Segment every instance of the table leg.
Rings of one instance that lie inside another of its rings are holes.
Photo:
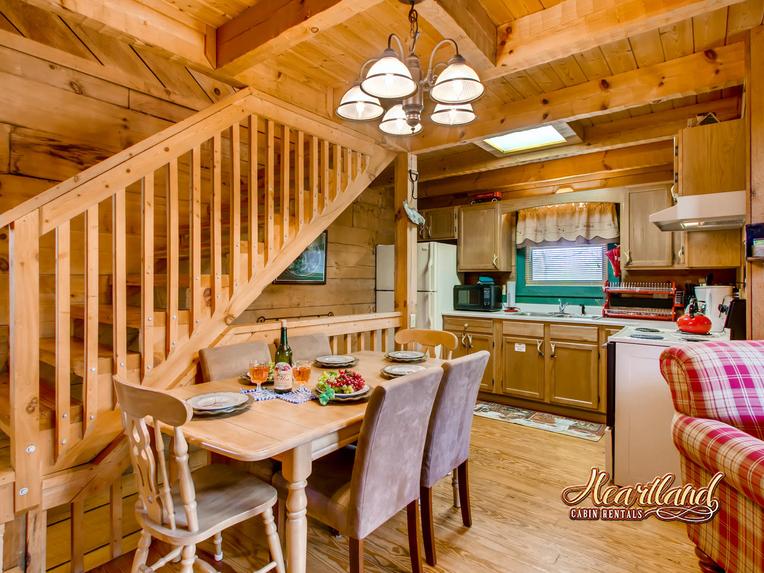
[[[305,493],[308,478],[312,469],[312,450],[309,443],[298,447],[288,452],[284,459],[282,467],[282,474],[288,483],[288,494],[286,502],[286,554],[287,572],[292,573],[306,573],[307,553],[307,497]]]

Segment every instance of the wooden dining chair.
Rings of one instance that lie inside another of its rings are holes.
[[[436,350],[440,346],[440,358],[450,360],[454,351],[458,346],[458,339],[456,335],[447,331],[422,329],[401,329],[396,332],[395,337],[395,342],[407,348],[422,348],[432,357],[436,357]]]
[[[313,360],[319,356],[332,354],[329,338],[325,333],[316,333],[315,334],[294,336],[289,339],[289,344],[292,350],[293,356],[293,360]],[[274,343],[278,346],[278,340]]]
[[[254,360],[270,362],[272,358],[267,343],[259,341],[207,348],[201,350],[199,354],[203,382],[233,378],[237,378],[248,370],[249,363]]]
[[[273,515],[273,507],[277,501],[277,492],[272,486],[246,472],[227,465],[207,465],[192,473],[188,463],[188,446],[181,427],[192,418],[191,408],[183,401],[158,391],[122,383],[115,378],[116,393],[122,413],[124,431],[127,438],[138,494],[136,517],[142,531],[131,569],[132,573],[151,572],[180,557],[181,573],[192,573],[194,564],[208,572],[216,572],[215,568],[196,557],[196,544],[213,537],[216,561],[223,560],[221,531],[257,515],[262,516],[272,561],[257,572],[275,569],[277,573],[285,573],[282,551]],[[173,549],[150,567],[146,566],[152,537],[171,545]],[[173,437],[170,455],[175,480],[171,481],[160,424],[171,427]],[[153,427],[153,441],[148,425]]]
[[[432,406],[443,372],[438,366],[376,386],[371,394],[356,447],[341,449],[315,461],[307,485],[308,513],[349,539],[351,573],[361,573],[363,569],[364,539],[405,507],[407,511],[409,545],[413,572],[422,572],[421,541],[419,533],[419,483],[423,450]],[[287,483],[279,473],[274,482],[283,498],[287,495]]]
[[[479,386],[490,356],[487,351],[481,351],[443,363],[444,374],[436,397],[429,422],[421,472],[421,499],[423,532],[426,562],[432,566],[436,565],[435,541],[434,537],[432,488],[439,481],[454,471],[458,474],[457,485],[463,523],[467,528],[472,526],[468,465],[472,424]]]

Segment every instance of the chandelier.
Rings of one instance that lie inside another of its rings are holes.
[[[399,0],[410,5],[408,17],[410,25],[411,47],[405,57],[403,43],[395,33],[389,35],[387,47],[379,58],[369,60],[361,67],[359,79],[342,97],[336,111],[337,115],[345,119],[357,121],[370,121],[382,117],[379,126],[380,130],[391,135],[413,135],[422,131],[422,116],[425,106],[425,92],[429,92],[429,97],[436,103],[429,117],[434,123],[447,126],[464,125],[477,118],[471,103],[483,94],[484,88],[477,74],[467,63],[459,51],[457,42],[449,37],[436,44],[430,55],[427,72],[423,75],[419,57],[415,52],[416,44],[419,37],[418,14],[414,6],[419,0]],[[436,52],[447,45],[453,45],[456,54],[446,62],[435,63]],[[398,52],[392,47],[397,44]]]

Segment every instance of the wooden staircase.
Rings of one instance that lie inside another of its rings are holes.
[[[112,376],[157,388],[167,388],[193,380],[198,351],[214,342],[278,275],[367,187],[395,154],[364,137],[248,88],[83,172],[0,216],[0,231],[9,228],[10,372],[0,376],[0,429],[11,437],[9,471],[14,472],[13,507],[16,513],[44,506],[43,485],[47,476],[90,462],[112,444],[121,432],[112,391]]]

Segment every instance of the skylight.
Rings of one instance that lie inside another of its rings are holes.
[[[484,142],[502,153],[509,153],[530,150],[567,142],[565,137],[558,132],[553,126],[549,125],[527,130],[510,133],[484,140]]]

